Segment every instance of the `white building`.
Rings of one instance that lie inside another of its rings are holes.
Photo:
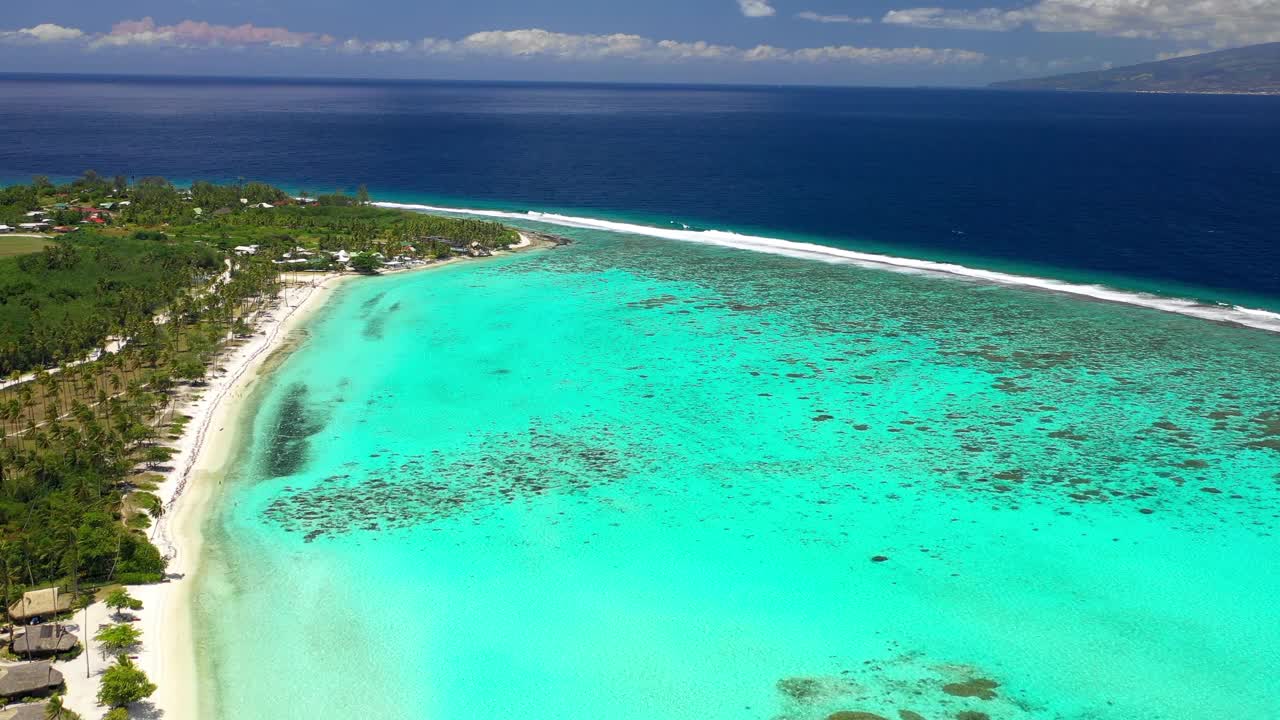
[[[255,255],[258,250],[258,245],[241,246],[237,246],[232,250],[238,255]]]

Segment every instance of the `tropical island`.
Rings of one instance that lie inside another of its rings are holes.
[[[229,185],[199,182],[183,189],[162,178],[107,178],[90,171],[70,183],[56,184],[44,177],[0,189],[0,529],[0,562],[6,623],[0,681],[0,718],[124,718],[158,689],[144,668],[162,666],[145,648],[156,643],[161,620],[138,617],[164,598],[164,585],[181,578],[168,516],[181,496],[221,400],[275,349],[305,309],[339,281],[354,276],[420,268],[563,240],[494,223],[372,207],[367,192],[293,195],[260,182]]]
[[[994,83],[990,87],[1004,89],[1122,92],[1227,94],[1280,94],[1280,41],[1212,52],[1207,52],[1117,68],[1039,78],[1013,80]]]

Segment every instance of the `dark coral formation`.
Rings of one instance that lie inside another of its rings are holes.
[[[595,437],[568,436],[532,429],[526,435],[489,438],[475,449],[463,449],[454,457],[438,451],[422,456],[404,457],[389,453],[375,458],[387,464],[380,470],[374,470],[359,478],[346,474],[330,476],[310,489],[284,492],[264,510],[267,518],[289,531],[303,534],[307,541],[359,531],[401,529],[550,492],[575,493],[628,476],[627,459],[602,429]]]
[[[976,678],[962,682],[945,684],[942,691],[955,697],[973,697],[985,700],[994,699],[998,694],[994,691],[1000,683],[984,678]]]
[[[268,446],[264,455],[264,470],[269,477],[280,477],[295,474],[306,464],[310,438],[322,430],[326,423],[323,413],[308,406],[309,391],[305,383],[294,383],[287,388],[283,399],[274,419],[274,427],[268,435]]]

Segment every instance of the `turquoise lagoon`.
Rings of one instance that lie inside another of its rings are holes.
[[[262,385],[246,413],[243,442],[206,526],[207,548],[197,592],[197,628],[207,720],[314,719],[822,719],[843,710],[906,719],[1079,720],[1273,717],[1280,706],[1280,543],[1280,336],[1148,310],[1034,291],[601,232],[552,228],[578,241],[568,247],[347,284],[307,325],[305,340]]]

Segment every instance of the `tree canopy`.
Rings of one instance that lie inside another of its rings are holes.
[[[103,673],[97,698],[100,705],[115,708],[120,708],[149,697],[157,688],[142,670],[137,668],[127,656],[119,655],[115,663]]]

